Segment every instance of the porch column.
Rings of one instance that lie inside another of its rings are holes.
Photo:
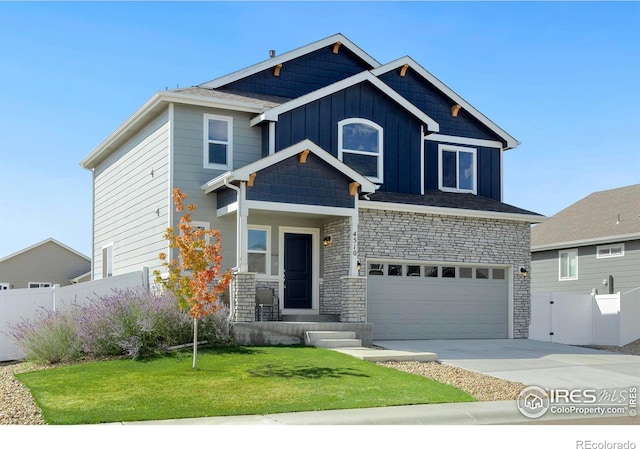
[[[354,323],[362,323],[366,322],[366,277],[362,276],[344,276],[340,278],[342,289],[342,309],[340,317],[340,321]]]
[[[237,222],[238,230],[238,238],[239,256],[238,266],[239,272],[244,273],[248,272],[248,209],[246,205],[246,182],[240,182],[240,188],[238,206],[238,224]]]
[[[251,322],[255,321],[255,306],[256,286],[255,273],[239,272],[235,274],[233,282],[233,294],[235,305],[234,322]]]

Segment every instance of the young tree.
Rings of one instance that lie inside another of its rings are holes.
[[[164,253],[160,253],[159,257],[162,262],[162,266],[168,270],[168,275],[164,278],[158,270],[154,270],[156,282],[161,284],[175,295],[181,308],[190,312],[194,325],[193,368],[196,369],[197,355],[197,336],[198,320],[216,311],[220,306],[218,297],[228,286],[232,278],[231,270],[222,271],[221,238],[219,230],[207,230],[193,227],[190,214],[197,209],[196,205],[190,204],[185,206],[184,201],[188,195],[175,187],[172,194],[176,212],[182,212],[186,206],[187,211],[183,213],[178,226],[178,232],[172,227],[167,228],[164,238],[169,240],[169,248],[176,248],[178,252],[178,259],[171,259]]]

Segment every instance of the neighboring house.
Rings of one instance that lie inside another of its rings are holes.
[[[27,288],[33,288],[50,287],[57,284],[64,286],[90,279],[91,259],[54,239],[51,238],[0,259],[0,290]]]
[[[593,193],[556,214],[547,221],[532,228],[532,290],[542,292],[565,292],[590,294],[594,288],[600,293],[608,293],[611,286],[614,292],[625,292],[640,287],[640,184]],[[613,276],[613,285],[610,285],[609,276]]]
[[[224,264],[236,273],[231,296],[232,317],[238,322],[254,321],[255,286],[274,288],[282,317],[314,321],[329,317],[349,323],[373,323],[374,338],[525,338],[529,328],[530,280],[519,273],[530,266],[530,224],[543,221],[540,215],[503,203],[503,153],[519,145],[517,141],[408,56],[382,65],[341,34],[337,34],[194,87],[158,92],[81,161],[82,166],[93,171],[93,217],[94,279],[149,267],[150,271],[160,267],[158,253],[168,251],[164,230],[179,220],[171,201],[172,188],[181,188],[198,207],[192,218],[197,226],[222,230]]]

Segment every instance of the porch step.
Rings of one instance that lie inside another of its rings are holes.
[[[355,339],[356,333],[352,331],[305,331],[305,345],[315,345],[316,342],[320,340],[327,340],[338,339],[342,340],[347,339]]]
[[[350,339],[352,338],[338,339],[334,338],[332,339],[321,339],[315,341],[314,346],[321,348],[329,349],[344,348],[362,348],[362,341],[359,339]]]
[[[339,315],[296,315],[286,314],[281,316],[280,321],[287,322],[339,322]]]

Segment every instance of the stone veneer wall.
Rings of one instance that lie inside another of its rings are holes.
[[[235,304],[235,322],[251,322],[255,321],[255,307],[256,285],[255,273],[236,273],[233,282],[232,286]]]
[[[514,295],[513,302],[514,313],[513,322],[513,338],[527,338],[530,318],[530,279],[521,277],[518,272],[521,265],[530,270],[530,224],[521,222],[477,218],[434,215],[367,209],[361,209],[358,230],[359,257],[363,264],[362,276],[366,274],[365,260],[375,258],[400,259],[430,261],[498,264],[508,264],[513,266]]]
[[[344,276],[340,279],[342,286],[342,308],[340,316],[340,321],[350,323],[362,323],[366,322],[366,277],[360,276],[355,277],[351,276]]]
[[[323,281],[322,290],[320,298],[320,314],[333,314],[337,315],[341,314],[342,308],[342,288],[341,277],[349,274],[349,217],[338,221],[329,223],[324,225],[323,236],[331,235],[332,241],[331,245],[326,247],[321,247],[324,253],[323,262]]]

